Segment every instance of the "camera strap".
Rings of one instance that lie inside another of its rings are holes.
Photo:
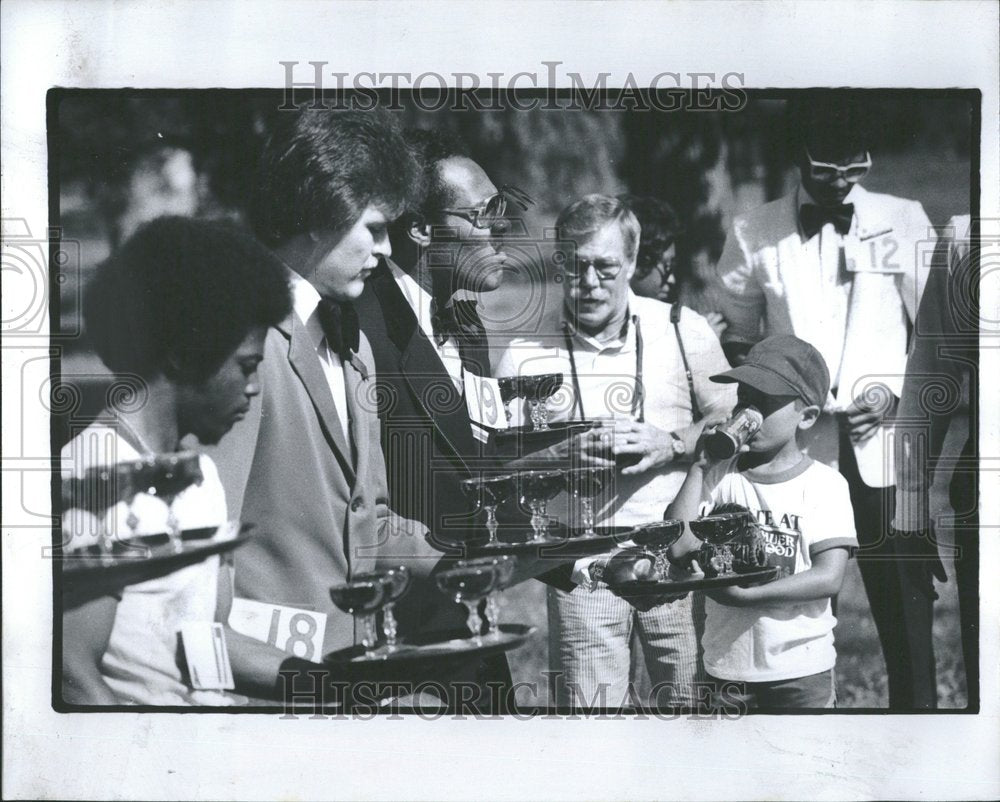
[[[682,306],[678,303],[671,304],[670,317],[670,321],[674,328],[676,339],[679,349],[685,373],[689,391],[692,415],[692,422],[697,422],[702,416],[697,400],[693,379],[693,375],[688,361],[682,338],[679,324]]]
[[[643,342],[640,324],[638,315],[632,315],[631,320],[635,329],[636,345],[636,363],[634,385],[630,414],[637,422],[644,422],[645,394],[643,384]],[[580,420],[586,420],[584,411],[582,395],[575,357],[575,350],[569,325],[563,322],[563,334],[569,358],[571,375],[575,397],[574,409],[578,410]]]

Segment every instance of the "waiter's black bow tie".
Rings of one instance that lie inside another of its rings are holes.
[[[432,313],[431,319],[432,327],[436,343],[441,345],[451,337],[455,338],[458,343],[472,343],[485,334],[485,329],[477,310],[477,302],[472,300],[459,300],[441,309],[436,308]]]
[[[854,211],[854,204],[843,204],[829,207],[806,203],[802,205],[800,211],[800,218],[802,227],[807,239],[812,237],[819,232],[825,223],[832,223],[836,231],[842,235],[846,235],[850,229]]]
[[[338,355],[344,363],[351,361],[352,354],[356,354],[359,346],[360,335],[358,317],[352,305],[347,303],[343,304],[325,300],[320,301],[317,310],[319,320],[330,350]]]

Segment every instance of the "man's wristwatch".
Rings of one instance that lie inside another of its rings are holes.
[[[669,435],[671,439],[671,446],[674,460],[678,459],[684,456],[687,451],[686,446],[683,440],[676,432],[670,430]]]
[[[590,592],[596,591],[602,579],[607,565],[607,560],[597,559],[588,565],[585,571],[587,582],[585,587]]]

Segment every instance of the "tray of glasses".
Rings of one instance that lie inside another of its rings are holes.
[[[613,585],[614,591],[631,595],[642,595],[647,594],[664,595],[736,586],[747,587],[754,585],[765,584],[778,578],[779,567],[768,567],[740,573],[732,573],[711,577],[702,577],[697,579],[673,581],[665,580],[631,580]]]
[[[122,586],[162,576],[215,555],[230,552],[249,540],[251,524],[243,524],[237,533],[236,525],[230,524],[221,530],[213,527],[185,530],[181,532],[179,547],[175,547],[166,533],[112,541],[109,553],[102,553],[98,545],[81,550],[57,553],[56,558],[61,564],[63,581],[69,586],[94,583]]]
[[[498,456],[502,458],[514,458],[539,451],[565,442],[571,437],[582,432],[588,431],[601,425],[600,421],[566,421],[549,423],[545,429],[534,428],[530,426],[493,430],[490,438]]]
[[[323,658],[327,665],[359,665],[370,664],[381,665],[389,663],[416,669],[451,662],[457,659],[482,658],[519,648],[534,634],[537,628],[533,626],[516,624],[500,624],[498,629],[477,639],[470,636],[467,629],[457,629],[420,634],[402,639],[393,650],[388,650],[384,645],[367,654],[364,647],[359,645],[329,653]]]
[[[466,553],[470,556],[528,555],[533,554],[542,557],[569,559],[597,554],[613,549],[630,542],[634,527],[622,526],[617,527],[607,526],[594,527],[595,535],[586,535],[580,530],[568,530],[562,525],[549,524],[549,536],[541,540],[529,540],[522,542],[500,542],[493,544],[482,542],[466,546]]]

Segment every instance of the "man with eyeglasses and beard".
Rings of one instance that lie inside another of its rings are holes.
[[[487,333],[478,310],[478,294],[495,291],[503,282],[505,267],[503,240],[517,214],[533,202],[522,190],[506,185],[498,189],[457,138],[441,131],[410,130],[405,135],[425,175],[423,196],[388,227],[393,258],[384,257],[356,305],[364,333],[371,344],[377,378],[376,390],[391,509],[430,528],[430,540],[443,550],[467,538],[475,502],[459,486],[463,479],[501,472],[484,428],[499,421],[484,419],[477,387],[492,377]],[[398,611],[400,632],[406,634],[463,625],[465,610],[440,593],[429,578],[413,582],[406,607]],[[510,683],[506,658],[502,655],[484,661],[478,676],[484,682]],[[558,573],[565,586],[570,587],[568,566]],[[441,555],[427,544],[428,559],[437,559]],[[498,398],[493,415],[504,415]],[[522,558],[519,573],[526,568]]]
[[[562,211],[555,224],[564,302],[556,316],[543,322],[538,335],[514,339],[496,367],[498,377],[561,373],[564,383],[549,403],[550,421],[601,420],[601,424],[531,457],[558,467],[595,467],[614,477],[593,503],[599,525],[629,527],[659,520],[683,482],[690,456],[706,422],[725,419],[736,400],[731,388],[709,382],[708,377],[728,365],[717,338],[705,318],[685,307],[673,323],[670,304],[636,295],[628,285],[635,272],[641,230],[634,214],[617,198],[596,194],[583,197]],[[691,597],[641,610],[592,579],[590,568],[599,557],[577,560],[572,575],[578,586],[571,591],[549,588],[550,660],[558,674],[556,701],[560,706],[628,707],[635,702],[662,707],[695,705],[699,665],[695,615]],[[652,685],[650,696],[637,699],[630,675],[632,634],[636,630]],[[552,503],[549,511],[562,522],[578,525],[577,511],[564,495]],[[528,416],[523,404],[511,407],[512,423],[518,424]]]
[[[866,191],[860,184],[872,165],[866,112],[848,93],[833,91],[789,103],[789,127],[802,181],[792,193],[735,219],[715,274],[712,296],[729,326],[722,338],[730,360],[737,365],[753,343],[774,334],[793,334],[818,348],[830,368],[832,389],[823,414],[803,442],[809,456],[839,468],[849,484],[860,546],[858,562],[886,660],[891,710],[936,707],[936,680],[931,638],[933,577],[945,578],[937,555],[911,553],[919,544],[905,543],[889,534],[895,494],[889,435],[905,371],[908,337],[930,265],[920,264],[921,243],[934,242],[934,231],[920,203]]]
[[[486,330],[479,314],[478,294],[497,290],[504,278],[505,258],[501,239],[510,226],[507,216],[531,202],[525,194],[508,186],[499,191],[479,165],[469,157],[460,140],[446,133],[411,129],[406,136],[424,172],[426,192],[389,227],[392,258],[383,258],[356,305],[363,330],[372,344],[377,375],[384,446],[387,457],[391,506],[402,515],[424,522],[441,541],[461,539],[461,532],[450,538],[446,521],[469,510],[457,483],[481,466],[486,432],[466,385],[492,375]],[[405,435],[418,428],[429,438],[425,444]]]

